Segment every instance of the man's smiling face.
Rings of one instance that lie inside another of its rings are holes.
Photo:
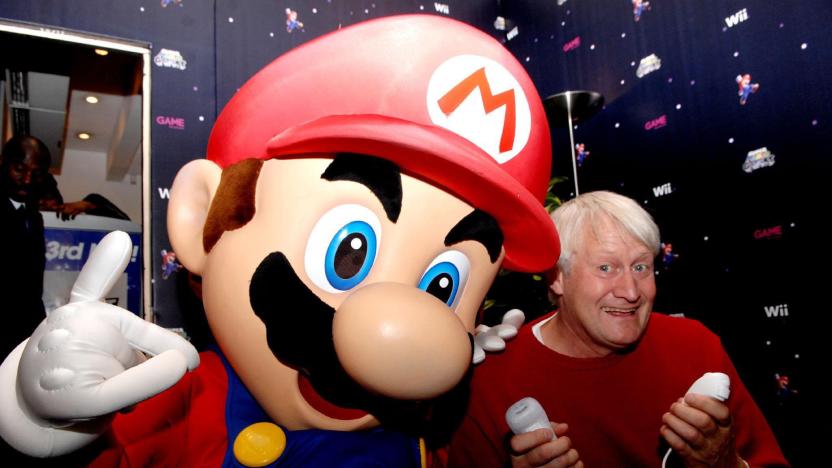
[[[311,428],[354,430],[378,424],[371,413],[378,398],[417,399],[436,397],[457,383],[467,370],[471,358],[470,337],[479,307],[502,259],[501,234],[492,219],[452,195],[418,179],[399,173],[393,165],[371,158],[341,157],[334,159],[271,160],[264,162],[257,181],[254,217],[242,227],[224,232],[210,251],[203,268],[204,300],[209,323],[224,353],[253,395],[272,418],[291,429]],[[418,373],[422,368],[428,383],[414,393],[405,373]],[[352,342],[344,336],[357,334],[357,330],[370,330],[366,340]],[[333,333],[333,319],[341,312],[339,327]]]
[[[570,258],[567,272],[560,271],[552,286],[553,291],[559,295],[559,319],[569,330],[569,343],[559,342],[560,349],[569,350],[568,355],[576,357],[599,357],[628,347],[638,341],[647,325],[656,292],[653,264],[653,251],[607,217],[600,217],[595,225],[585,223],[576,250]]]

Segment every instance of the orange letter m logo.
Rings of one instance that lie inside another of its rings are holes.
[[[502,133],[499,148],[501,153],[511,150],[514,144],[516,121],[516,109],[514,88],[496,95],[492,93],[484,68],[480,68],[462,81],[445,94],[438,102],[439,108],[448,116],[478,87],[482,98],[483,107],[486,113],[489,113],[504,105],[505,111]]]

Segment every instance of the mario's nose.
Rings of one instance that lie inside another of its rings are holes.
[[[333,321],[333,336],[336,352],[343,367],[352,378],[365,388],[376,393],[397,399],[416,400],[432,398],[448,391],[462,379],[470,365],[472,352],[470,339],[464,326],[450,308],[438,299],[414,287],[396,283],[375,283],[355,291],[338,308]]]

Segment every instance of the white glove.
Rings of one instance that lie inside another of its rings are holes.
[[[489,327],[483,324],[476,327],[474,334],[474,343],[473,364],[480,364],[486,357],[485,351],[494,352],[502,351],[506,346],[505,341],[514,337],[525,320],[524,313],[518,309],[512,309],[503,314],[502,323],[493,327]]]
[[[38,327],[28,341],[18,346],[0,366],[0,435],[11,445],[20,451],[36,457],[56,456],[68,453],[91,442],[106,429],[110,418],[104,416],[154,396],[175,384],[187,370],[192,370],[199,365],[199,354],[190,343],[174,333],[141,319],[129,311],[101,302],[123,271],[132,254],[132,244],[127,234],[117,231],[107,235],[98,245],[83,268],[72,289],[70,303],[53,311]],[[138,350],[155,356],[147,360]]]

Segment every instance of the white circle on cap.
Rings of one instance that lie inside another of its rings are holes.
[[[531,111],[523,89],[513,75],[499,63],[486,57],[471,55],[459,55],[446,60],[432,73],[427,90],[427,109],[432,122],[459,135],[475,144],[501,164],[510,160],[523,150],[529,139],[531,128]]]

